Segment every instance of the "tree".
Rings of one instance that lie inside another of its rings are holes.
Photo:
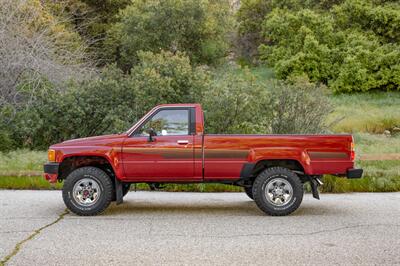
[[[258,51],[258,46],[263,42],[262,30],[261,28],[266,14],[271,11],[271,1],[259,0],[242,0],[240,6],[240,7],[236,15],[238,23],[238,33],[236,41],[235,40],[238,55],[239,57],[249,61],[257,57]]]
[[[400,26],[400,5],[391,2],[379,3],[375,1],[346,0],[327,9],[316,8],[312,9],[306,8],[307,4],[302,5],[302,8],[295,7],[291,9],[281,8],[275,8],[265,16],[262,29],[264,39],[259,48],[260,59],[268,65],[274,68],[277,77],[281,79],[290,79],[297,76],[306,76],[310,81],[327,85],[336,92],[346,92],[376,90],[400,90],[400,84],[398,76],[400,67],[400,46],[397,41],[399,37],[398,31],[394,30]]]
[[[130,77],[134,82],[141,107],[145,112],[156,105],[166,103],[195,103],[201,100],[203,92],[209,88],[209,76],[201,67],[192,67],[189,58],[179,51],[175,54],[167,51],[162,51],[156,54],[149,52],[139,52],[138,55],[139,62],[131,71]]]
[[[224,56],[227,50],[226,35],[229,28],[229,5],[223,1],[172,0],[140,0],[132,2],[126,9],[121,11],[120,18],[120,22],[115,24],[109,32],[109,36],[107,41],[109,52],[124,70],[128,70],[139,62],[138,51],[146,51],[157,52],[164,50],[174,53],[178,51],[185,52],[194,63],[213,63],[218,59]]]
[[[88,44],[88,50],[96,60],[96,66],[104,66],[108,63],[114,63],[106,60],[105,46],[104,42],[106,38],[107,33],[114,23],[118,22],[118,16],[119,11],[127,6],[132,0],[65,0],[61,1],[45,0],[45,6],[54,14],[69,21],[72,27]]]
[[[107,66],[97,77],[87,80],[67,82],[65,90],[60,90],[51,83],[44,80],[40,82],[40,88],[33,89],[28,84],[22,94],[32,96],[32,103],[21,108],[13,119],[8,128],[8,132],[0,132],[0,138],[6,139],[6,133],[11,132],[17,145],[32,148],[47,148],[50,144],[69,139],[124,131],[145,114],[148,110],[156,105],[164,103],[187,103],[200,101],[204,90],[208,88],[208,75],[202,68],[192,67],[188,58],[180,52],[174,54],[163,51],[157,55],[150,52],[139,52],[139,63],[127,75],[114,65]]]
[[[0,43],[0,109],[9,104],[17,104],[23,102],[20,91],[24,90],[24,86],[31,86],[33,92],[38,87],[43,78],[55,84],[60,84],[64,81],[73,77],[76,78],[83,77],[87,71],[87,59],[85,51],[85,46],[81,40],[79,35],[69,29],[67,24],[60,21],[55,17],[37,0],[29,0],[25,1],[19,0],[3,0],[1,5],[0,14],[0,30],[1,34]],[[25,100],[29,101],[29,96]]]
[[[224,70],[221,70],[215,74],[208,90],[206,90],[202,99],[202,105],[205,113],[206,129],[206,133],[263,133],[265,128],[264,124],[267,120],[266,115],[269,109],[265,104],[267,101],[268,91],[265,85],[258,83],[253,75],[249,71],[245,69],[242,74],[238,74],[237,70],[232,67]]]

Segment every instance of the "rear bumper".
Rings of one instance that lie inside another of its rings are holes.
[[[346,173],[347,178],[352,179],[361,178],[363,173],[363,169],[348,169]]]
[[[48,163],[44,164],[44,178],[51,183],[55,183],[57,180],[58,175],[59,163]]]

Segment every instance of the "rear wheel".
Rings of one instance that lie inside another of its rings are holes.
[[[85,216],[96,215],[104,211],[109,205],[112,199],[113,189],[113,184],[109,176],[105,172],[98,168],[94,167],[82,167],[71,172],[66,179],[62,191],[63,199],[68,209],[75,213],[75,214]]]
[[[246,194],[250,199],[254,200],[252,189],[252,187],[244,187],[244,190]]]
[[[295,211],[300,205],[302,201],[304,191],[301,181],[297,175],[289,169],[281,167],[273,167],[265,170],[258,176],[253,184],[253,193],[254,199],[258,207],[267,214],[275,216],[282,216],[287,215]]]

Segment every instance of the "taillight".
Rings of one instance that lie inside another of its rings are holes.
[[[354,161],[355,159],[355,144],[353,138],[352,141],[350,144],[350,157],[351,161]]]

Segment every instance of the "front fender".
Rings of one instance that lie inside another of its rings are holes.
[[[72,157],[100,157],[108,161],[112,168],[117,178],[120,179],[124,176],[122,165],[120,162],[120,153],[118,149],[110,148],[93,147],[89,146],[84,147],[80,146],[81,147],[73,147],[57,148],[60,153],[60,156],[57,161],[61,163],[65,160]]]

